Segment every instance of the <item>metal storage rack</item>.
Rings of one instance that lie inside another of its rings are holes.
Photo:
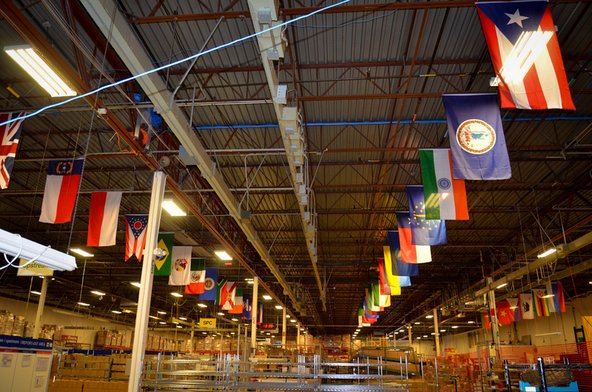
[[[179,359],[169,360],[158,358],[154,361],[146,364],[145,376],[142,385],[144,391],[176,391],[186,389],[197,391],[223,390],[228,391],[267,391],[271,390],[282,391],[408,391],[408,374],[404,365],[399,366],[399,374],[385,374],[382,359],[378,358],[375,363],[366,362],[320,362],[320,355],[315,355],[311,360],[299,355],[297,362],[273,361],[266,361],[265,364],[274,366],[273,370],[257,371],[257,363],[250,361],[241,361],[240,357],[235,355],[220,355],[213,361],[206,361]],[[327,372],[330,368],[334,372]],[[339,371],[335,372],[336,367]]]

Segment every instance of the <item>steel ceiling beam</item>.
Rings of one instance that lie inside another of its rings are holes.
[[[84,92],[92,89],[80,77],[76,69],[56,49],[31,22],[12,1],[5,1],[0,8],[0,13],[24,40],[39,51],[45,59],[55,67],[55,71],[67,80],[76,91]],[[250,261],[246,259],[241,249],[237,249],[234,243],[218,230],[207,217],[205,217],[197,204],[181,188],[171,177],[167,177],[167,186],[186,207],[215,238],[225,247],[235,253],[239,262],[253,275],[257,274]],[[97,110],[102,108],[106,112],[100,116],[133,151],[151,171],[160,169],[160,165],[154,157],[145,154],[143,148],[134,140],[131,132],[119,121],[117,117],[103,102],[100,98],[93,96],[83,98],[89,105]],[[270,293],[274,292],[267,283],[261,282],[262,286]]]
[[[191,156],[197,161],[198,167],[203,177],[207,180],[231,215],[282,287],[284,294],[288,296],[297,310],[300,306],[299,302],[286,281],[282,273],[269,254],[267,248],[261,241],[251,222],[243,220],[238,202],[228,187],[222,175],[208,154],[195,133],[191,131],[192,127],[185,114],[172,98],[172,94],[159,74],[149,74],[137,80],[140,85],[177,138]],[[110,37],[111,45],[130,71],[134,75],[148,71],[154,67],[143,46],[118,8],[114,1],[104,0],[83,0],[83,5],[104,35]],[[233,253],[243,254],[234,246],[229,246]],[[187,203],[192,204],[188,199]]]
[[[405,3],[399,2],[382,4],[350,5],[335,7],[327,11],[327,13],[337,14],[338,13],[358,13],[379,12],[403,10],[433,9],[450,8],[473,8],[475,3],[472,1],[436,1],[435,2],[423,1]],[[182,22],[205,20],[215,20],[221,17],[228,19],[248,18],[250,15],[248,11],[228,11],[224,12],[198,13],[175,15],[163,15],[141,16],[131,17],[130,22],[136,24]],[[280,10],[280,14],[284,16],[298,16],[305,15],[318,10],[323,7],[301,7],[299,8],[284,8]],[[555,0],[550,3],[571,3],[582,2],[577,0]],[[584,3],[590,0],[583,0]]]

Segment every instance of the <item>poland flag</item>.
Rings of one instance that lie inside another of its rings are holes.
[[[116,244],[116,235],[120,204],[122,196],[122,192],[93,192],[91,197],[89,223],[88,228],[87,246],[111,246]]]

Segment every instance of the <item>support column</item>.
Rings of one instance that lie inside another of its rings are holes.
[[[193,353],[195,344],[194,338],[195,336],[195,321],[192,321],[190,337],[191,344],[190,349],[190,353]]]
[[[41,318],[43,314],[47,291],[48,281],[51,279],[46,275],[43,280],[41,290],[41,294],[39,298],[36,315],[34,327],[33,336],[34,339],[38,339],[40,334],[41,326]]]
[[[286,338],[287,324],[286,326],[287,318],[287,313],[286,306],[283,307],[282,318],[282,347],[285,348],[286,344]]]
[[[407,327],[408,331],[408,335],[409,347],[412,347],[413,340],[412,339],[412,328],[411,324],[408,324]]]
[[[139,392],[141,383],[145,350],[149,320],[149,312],[151,300],[153,277],[153,268],[154,250],[157,246],[157,240],[161,216],[161,208],[164,195],[166,180],[166,175],[162,172],[158,171],[154,173],[153,180],[148,221],[146,232],[146,241],[143,259],[137,311],[136,315],[129,382],[128,385],[128,392]]]
[[[296,323],[297,333],[297,339],[296,341],[297,345],[300,345],[300,324],[298,323]]]
[[[500,343],[499,328],[497,316],[496,303],[495,294],[494,290],[488,290],[488,304],[490,320],[492,335],[496,351],[496,358],[500,361],[500,348],[501,344]],[[492,282],[492,277],[487,278],[487,282],[488,288]]]
[[[440,351],[439,328],[438,315],[437,308],[434,308],[433,311],[434,328],[435,336],[435,340],[436,356],[440,356]]]
[[[252,303],[251,310],[252,308],[251,319],[251,352],[254,357],[256,350],[256,337],[257,331],[258,295],[258,277],[255,276],[253,279],[253,286]]]
[[[237,344],[236,355],[239,356],[240,356],[240,347],[241,329],[241,323],[239,322],[237,326]]]

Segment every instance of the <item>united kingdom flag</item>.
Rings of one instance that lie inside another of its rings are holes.
[[[0,127],[0,189],[5,189],[8,187],[11,174],[18,145],[20,134],[21,125],[23,120],[21,119]],[[6,113],[4,114],[0,114],[0,123],[4,123],[14,118],[21,117],[25,113]]]

